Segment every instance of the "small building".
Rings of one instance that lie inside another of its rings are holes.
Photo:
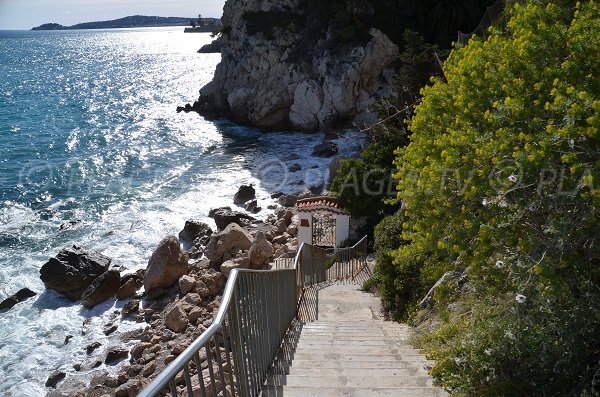
[[[320,196],[298,200],[296,204],[299,218],[298,241],[299,246],[303,243],[309,244],[314,246],[338,248],[349,238],[350,218],[350,214],[341,207],[337,199],[327,196]]]

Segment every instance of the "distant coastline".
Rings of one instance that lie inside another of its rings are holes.
[[[82,23],[70,26],[66,26],[56,23],[48,23],[32,28],[33,31],[62,30],[91,29],[135,28],[148,27],[183,26],[191,26],[192,22],[197,19],[193,17],[169,17],[149,16],[135,15],[113,20]],[[199,28],[205,28],[207,32],[211,32],[221,25],[220,18],[203,18],[205,25]]]

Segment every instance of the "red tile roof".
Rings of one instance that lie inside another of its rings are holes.
[[[298,200],[296,203],[297,208],[300,210],[330,209],[339,212],[345,212],[336,198],[328,196],[319,196]]]

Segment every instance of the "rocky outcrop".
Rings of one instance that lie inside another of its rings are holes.
[[[208,117],[226,116],[262,129],[290,128],[308,131],[332,128],[346,124],[371,122],[375,119],[368,109],[374,102],[393,94],[393,74],[389,68],[399,53],[398,47],[381,31],[372,28],[360,39],[342,40],[336,33],[331,16],[319,15],[307,1],[299,0],[227,0],[224,7],[223,22],[223,35],[220,39],[222,60],[218,66],[213,81],[201,89],[199,99],[193,108]],[[356,11],[354,2],[348,2],[348,13],[369,13],[363,10]],[[355,18],[369,18],[366,14]]]
[[[148,293],[155,289],[166,288],[178,281],[180,277],[187,273],[188,267],[188,258],[186,253],[182,250],[177,237],[171,236],[164,239],[149,260],[147,269],[144,276],[144,289]]]
[[[40,270],[40,277],[46,288],[51,289],[73,300],[79,300],[82,294],[92,283],[95,279],[107,271],[111,263],[111,259],[95,251],[74,246],[71,248],[63,249],[55,258],[51,258]]]

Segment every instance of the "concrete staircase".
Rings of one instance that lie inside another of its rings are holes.
[[[287,375],[273,377],[263,396],[304,397],[324,397],[345,396],[368,397],[374,396],[395,397],[433,397],[449,395],[442,389],[434,386],[426,368],[432,364],[419,351],[408,345],[407,340],[411,332],[409,326],[383,321],[379,314],[379,298],[360,292],[356,285],[334,285],[321,290],[318,298],[319,320],[302,325]]]

